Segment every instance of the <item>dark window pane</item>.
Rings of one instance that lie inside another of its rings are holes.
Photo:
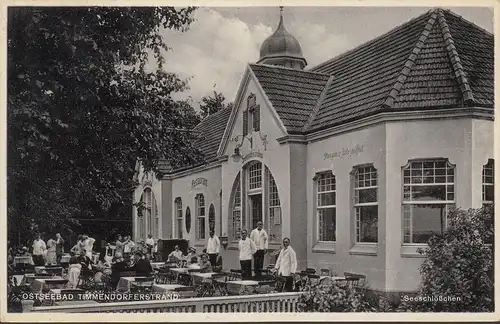
[[[378,240],[378,206],[361,206],[363,207],[358,207],[360,227],[359,236],[359,242],[376,243]]]
[[[336,201],[335,196],[335,192],[331,192],[329,193],[320,193],[318,196],[318,206],[324,206],[335,205]]]
[[[426,243],[433,233],[440,234],[444,231],[446,225],[446,205],[442,204],[437,205],[411,205],[412,221],[412,243]]]
[[[362,203],[377,202],[377,188],[372,188],[374,189],[362,189],[358,190],[359,197],[359,201],[356,202],[358,203]]]
[[[442,200],[446,200],[446,191],[445,186],[441,185],[435,185],[431,186],[412,186],[412,200],[417,201],[425,201]]]
[[[319,241],[335,241],[336,237],[335,233],[336,229],[336,212],[335,208],[328,208],[324,209],[319,209],[319,221],[320,225],[319,230]]]
[[[484,200],[487,201],[494,201],[494,186],[490,185],[486,185],[488,186],[484,186]]]

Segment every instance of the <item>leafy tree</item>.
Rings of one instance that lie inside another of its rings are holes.
[[[232,108],[233,103],[225,103],[226,98],[223,94],[213,90],[213,96],[211,95],[204,96],[200,104],[200,110],[201,110],[200,114],[201,118],[204,118],[219,111],[220,110],[228,107]]]
[[[485,312],[494,310],[493,296],[493,256],[492,245],[487,244],[493,235],[492,221],[493,217],[493,211],[490,207],[476,210],[455,210],[449,215],[448,226],[442,235],[435,235],[430,238],[426,249],[419,251],[427,257],[421,266],[420,271],[422,278],[422,284],[417,296],[417,301],[402,302],[399,310],[404,310],[428,312]],[[451,297],[456,300],[445,300]]]
[[[131,191],[135,186],[133,178],[136,161],[141,161],[146,171],[152,171],[159,175],[158,161],[164,159],[173,166],[201,161],[202,157],[192,144],[194,134],[189,131],[198,121],[192,108],[185,102],[175,102],[170,94],[186,89],[187,84],[176,75],[163,70],[164,60],[162,54],[169,49],[160,34],[161,27],[184,31],[192,21],[193,8],[153,7],[122,8],[104,7],[8,7],[8,161],[7,168],[9,234],[17,241],[17,232],[25,235],[32,231],[70,230],[78,217],[90,218],[107,213],[112,205],[131,206]],[[155,59],[157,70],[152,72],[145,69],[148,58]]]

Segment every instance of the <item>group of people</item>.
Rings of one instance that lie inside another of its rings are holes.
[[[132,239],[130,235],[126,236],[118,235],[116,241],[112,244],[108,243],[107,247],[108,255],[111,256],[116,255],[116,253],[121,254],[123,258],[128,260],[136,252],[142,252],[145,257],[149,260],[154,260],[156,257],[158,245],[154,240],[151,234],[149,234],[147,239],[136,244]]]
[[[248,279],[252,277],[252,258],[254,265],[254,273],[257,278],[261,276],[263,268],[264,257],[268,250],[268,237],[267,233],[263,228],[263,223],[259,221],[256,228],[252,230],[249,237],[246,229],[241,230],[241,237],[238,244],[239,254],[239,259],[243,278]],[[289,277],[297,271],[297,262],[296,253],[290,245],[290,239],[288,238],[283,239],[283,244],[278,254],[278,258],[274,267],[274,269],[278,275]]]
[[[8,256],[9,262],[13,262],[14,258],[22,256],[29,257],[29,264],[37,266],[51,265],[55,265],[60,263],[64,250],[64,245],[65,241],[58,232],[54,237],[49,237],[46,243],[43,239],[41,234],[37,234],[29,250],[27,246],[19,246],[17,250],[10,246]]]

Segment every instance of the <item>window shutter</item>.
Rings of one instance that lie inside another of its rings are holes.
[[[254,118],[253,119],[253,128],[255,131],[259,131],[260,129],[260,106],[256,106],[254,109],[253,114]]]
[[[244,110],[243,113],[243,130],[242,134],[245,135],[247,135],[248,131],[248,110]]]

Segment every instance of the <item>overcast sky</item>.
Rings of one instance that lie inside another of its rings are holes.
[[[256,62],[259,57],[260,44],[276,29],[279,18],[279,7],[274,7],[207,7],[196,10],[195,21],[187,32],[164,31],[163,36],[173,50],[166,55],[168,71],[179,73],[183,78],[192,77],[189,82],[190,90],[182,94],[179,98],[191,97],[196,105],[204,95],[210,94],[214,89],[223,93],[230,101],[235,97],[238,85],[246,64]],[[394,28],[431,9],[427,7],[284,7],[284,20],[286,29],[298,39],[310,68],[385,33]],[[454,8],[449,9],[490,32],[493,32],[493,10],[489,8],[470,7]]]

